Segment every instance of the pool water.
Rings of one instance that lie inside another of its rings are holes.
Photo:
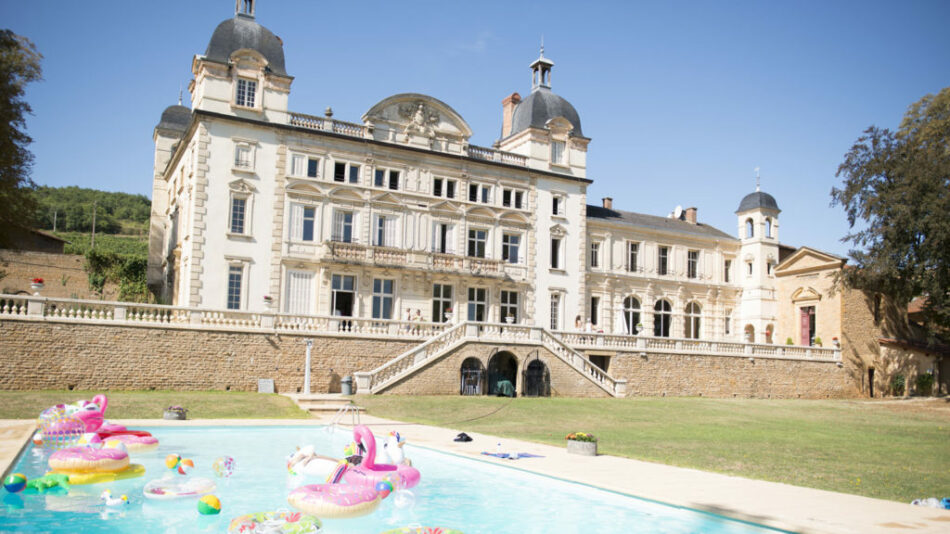
[[[290,508],[286,501],[289,490],[305,483],[319,483],[324,481],[291,477],[286,470],[286,458],[298,446],[313,444],[319,453],[340,458],[345,445],[352,441],[352,433],[345,429],[329,430],[323,427],[147,427],[162,443],[156,451],[132,456],[132,461],[146,466],[144,477],[107,484],[72,486],[67,493],[55,488],[42,494],[5,493],[0,511],[0,530],[59,533],[153,533],[225,532],[231,519],[242,514]],[[411,524],[451,527],[471,533],[543,532],[654,533],[761,533],[775,530],[689,509],[665,505],[514,469],[492,462],[472,460],[413,446],[410,432],[405,452],[422,474],[421,483],[402,495],[397,491],[384,500],[374,513],[357,519],[323,519],[325,533],[375,533]],[[191,476],[212,478],[219,484],[215,494],[223,504],[220,516],[200,516],[195,499],[159,501],[144,498],[142,488],[149,481],[167,473],[163,458],[172,452],[194,460],[196,467]],[[20,472],[31,478],[44,475],[49,452],[29,445],[12,472]],[[225,455],[235,458],[235,471],[229,479],[218,479],[210,469],[215,459]],[[115,496],[128,494],[130,505],[105,507],[98,498],[106,488]],[[532,460],[522,458],[511,465]]]

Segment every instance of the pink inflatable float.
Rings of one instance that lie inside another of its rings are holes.
[[[288,503],[295,508],[309,514],[324,518],[347,518],[363,516],[373,512],[377,508],[383,497],[381,493],[370,487],[366,487],[343,484],[314,484],[299,487],[293,490],[288,497]]]
[[[369,428],[363,425],[357,425],[354,429],[354,441],[361,443],[366,450],[366,454],[359,465],[349,467],[343,475],[342,481],[347,484],[373,488],[380,482],[389,481],[395,489],[406,489],[414,487],[419,483],[421,475],[417,469],[407,465],[376,464],[376,440]]]

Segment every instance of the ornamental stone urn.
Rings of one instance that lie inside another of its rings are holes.
[[[573,440],[567,440],[567,453],[589,456],[597,456],[597,442],[588,442]]]

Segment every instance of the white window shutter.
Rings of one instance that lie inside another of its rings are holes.
[[[302,239],[303,215],[303,206],[299,204],[292,204],[290,212],[290,236],[291,240],[298,241]]]
[[[384,232],[385,238],[385,246],[392,247],[398,246],[396,239],[397,234],[396,230],[397,224],[397,219],[394,217],[386,217],[385,220]]]
[[[335,241],[341,241],[343,236],[344,214],[341,210],[335,210],[333,214],[333,218],[332,235],[331,239]]]
[[[440,226],[438,222],[433,222],[432,227],[432,237],[430,250],[433,252],[438,252],[439,235],[438,234]]]
[[[447,235],[446,242],[446,250],[448,254],[455,254],[455,225],[447,225],[446,228]]]

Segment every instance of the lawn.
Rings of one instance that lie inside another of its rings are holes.
[[[152,391],[115,391],[106,393],[109,402],[106,417],[110,419],[139,419],[162,418],[164,408],[175,404],[188,409],[188,418],[194,419],[263,418],[294,418],[309,419],[310,415],[296,406],[292,400],[281,395],[246,392],[230,392],[218,391],[196,392]],[[0,391],[0,419],[23,419],[36,418],[43,409],[59,403],[71,403],[81,399],[90,399],[95,395],[104,392],[78,391]]]
[[[370,415],[563,446],[565,434],[575,431],[593,432],[598,438],[601,453],[796,485],[906,502],[922,497],[942,497],[950,493],[950,403],[945,399],[922,401],[829,401],[675,398],[581,399],[548,398],[432,397],[360,396],[357,401]]]

